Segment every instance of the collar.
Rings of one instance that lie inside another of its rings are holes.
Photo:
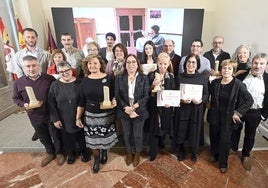
[[[34,81],[38,80],[41,76],[41,72],[38,73],[40,74],[38,74],[36,79],[35,80],[30,77],[28,76],[30,75],[25,75],[26,77]]]
[[[257,78],[261,80],[263,80],[263,74],[261,75],[256,76],[252,74],[252,71],[249,71],[249,76],[252,77]]]

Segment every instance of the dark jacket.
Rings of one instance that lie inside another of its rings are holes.
[[[214,56],[213,57],[213,52],[211,48],[211,50],[204,53],[206,54],[202,55],[207,58],[208,59],[209,59],[211,67],[212,69],[216,68],[214,67],[215,65],[215,61],[218,60],[219,62],[219,67],[220,69],[220,65],[223,60],[230,59],[230,54],[222,50],[221,49],[221,53],[217,56],[216,60]]]
[[[220,115],[224,117],[224,119],[227,121],[223,123],[226,127],[226,129],[230,129],[231,127],[232,117],[235,111],[242,117],[250,108],[254,102],[252,97],[250,93],[248,91],[245,85],[239,80],[235,78],[234,82],[233,87],[230,94],[228,104],[226,104],[227,108],[225,113]],[[211,103],[210,101],[211,106],[210,110],[208,112],[208,121],[209,123],[214,125],[218,123],[219,117],[219,95],[221,78],[218,79],[214,80],[213,80],[210,86],[209,90],[211,97]]]
[[[263,77],[264,82],[265,86],[265,90],[264,97],[263,106],[261,115],[265,118],[267,119],[268,117],[268,73],[264,72]]]
[[[106,47],[102,47],[104,48],[100,48],[99,53],[99,54],[107,65],[108,61],[106,58]]]
[[[136,112],[139,116],[136,119],[144,120],[148,118],[149,115],[146,106],[149,99],[149,92],[150,88],[148,79],[146,75],[139,73],[136,78],[135,88],[134,95],[134,104],[138,102],[139,106],[136,110]],[[126,119],[130,119],[129,115],[124,112],[124,107],[129,106],[130,106],[129,102],[128,89],[128,75],[124,73],[124,74],[117,75],[115,81],[115,94],[117,101],[117,115],[119,118]]]

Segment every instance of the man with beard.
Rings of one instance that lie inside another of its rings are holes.
[[[36,57],[40,65],[41,72],[45,73],[47,72],[47,68],[49,64],[50,58],[50,53],[36,46],[38,38],[38,34],[37,33],[34,29],[30,28],[25,28],[22,33],[24,40],[25,40],[26,46],[25,48],[18,51],[15,55],[14,61],[15,69],[18,78],[19,78],[26,74],[25,73],[23,67],[23,57],[30,55]]]
[[[107,47],[104,47],[100,49],[99,54],[105,62],[106,64],[110,61],[113,61],[114,59],[113,52],[112,50],[114,46],[114,44],[116,40],[116,35],[114,33],[108,32],[106,35],[106,41]]]
[[[40,71],[44,73],[48,72],[47,71],[47,68],[49,64],[50,60],[50,53],[36,46],[38,38],[38,34],[34,29],[30,28],[25,28],[22,32],[22,34],[26,44],[26,47],[20,50],[15,54],[14,61],[15,71],[18,79],[19,78],[25,75],[26,75],[23,68],[23,58],[26,56],[30,55],[36,57],[38,62],[40,65]],[[32,141],[36,141],[38,138],[37,134],[35,132],[32,137]]]
[[[63,46],[62,50],[64,53],[66,57],[68,63],[70,63],[73,69],[74,68],[76,71],[76,76],[77,74],[80,78],[84,77],[82,71],[81,72],[82,66],[82,61],[84,58],[85,57],[83,51],[79,49],[74,47],[73,45],[74,41],[71,34],[69,33],[64,33],[62,34],[61,35],[61,42]]]

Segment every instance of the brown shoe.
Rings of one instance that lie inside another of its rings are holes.
[[[209,159],[210,164],[211,163],[213,163],[217,162],[217,158],[216,160],[215,156],[211,155]]]
[[[57,154],[56,158],[57,162],[57,163],[59,166],[63,165],[65,161],[65,157],[61,154]]]
[[[127,153],[126,160],[127,167],[128,166],[132,163],[133,159],[132,153],[131,152]]]
[[[49,163],[55,158],[55,155],[50,154],[46,153],[45,157],[43,158],[41,163],[41,167],[44,167]]]
[[[244,168],[248,171],[250,171],[252,166],[251,167],[251,162],[250,157],[248,157],[242,156],[242,163]]]
[[[237,151],[235,151],[232,149],[229,150],[229,155],[237,155]]]
[[[134,160],[133,161],[133,165],[134,167],[138,166],[138,165],[140,161],[140,153],[135,153]]]

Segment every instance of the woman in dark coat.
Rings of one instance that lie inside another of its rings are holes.
[[[149,92],[150,88],[148,79],[146,75],[140,73],[140,66],[139,61],[135,55],[131,54],[126,57],[124,65],[123,64],[124,69],[123,73],[116,76],[115,87],[115,95],[118,102],[117,117],[121,119],[124,137],[125,144],[127,149],[126,164],[129,165],[133,162],[134,167],[138,165],[140,160],[140,154],[142,150],[142,142],[143,144],[142,136],[142,132],[145,120],[148,118],[148,112],[146,107],[149,99]],[[134,137],[134,145],[130,142],[133,135]],[[132,153],[134,150],[135,152],[134,160]]]
[[[238,125],[243,126],[241,118],[249,109],[253,103],[253,98],[247,90],[246,86],[238,79],[233,77],[233,73],[236,72],[237,62],[229,59],[225,60],[221,63],[221,71],[222,77],[218,79],[212,81],[211,85],[209,90],[211,95],[211,105],[210,109],[208,113],[208,121],[210,125],[210,133],[211,155],[210,162],[215,162],[219,159],[219,165],[221,173],[225,173],[227,170],[228,163],[227,163],[231,141],[231,136],[232,132]]]
[[[208,97],[208,82],[206,78],[201,74],[197,72],[200,67],[200,61],[199,56],[192,54],[186,57],[185,61],[183,66],[185,71],[183,73],[179,74],[176,80],[176,88],[182,90],[181,84],[190,84],[199,85],[203,87],[201,96],[201,99],[189,98],[182,98],[180,107],[176,111],[175,121],[177,128],[177,144],[179,145],[178,156],[178,160],[181,161],[184,159],[184,144],[188,139],[190,148],[190,159],[195,163],[197,159],[196,155],[198,150],[199,145],[199,141],[200,129],[202,124],[203,118],[203,106]]]
[[[149,104],[149,115],[150,113],[149,122],[149,146],[150,150],[149,153],[151,161],[155,159],[157,155],[159,148],[164,147],[164,140],[167,133],[170,137],[173,136],[173,129],[172,125],[173,125],[172,121],[173,117],[173,107],[170,107],[167,105],[163,107],[157,107],[157,93],[152,91]],[[161,89],[168,90],[175,90],[175,81],[174,77],[170,58],[168,54],[163,52],[158,55],[157,62],[158,70],[154,72],[150,72],[148,76],[150,84],[153,88],[158,85],[160,85]],[[155,79],[155,74],[160,74],[160,80]]]

